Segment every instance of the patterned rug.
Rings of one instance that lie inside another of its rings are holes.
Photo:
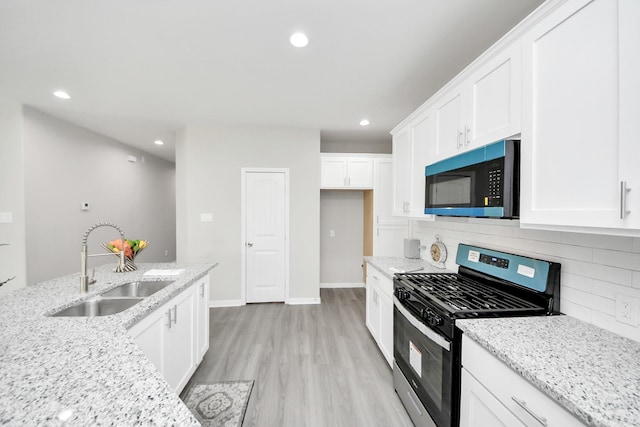
[[[243,421],[254,382],[252,379],[251,381],[234,381],[222,382],[211,384],[193,384],[183,400],[192,413],[204,427],[241,427]]]

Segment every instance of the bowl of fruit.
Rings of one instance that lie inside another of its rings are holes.
[[[124,244],[122,239],[117,239],[106,243],[102,243],[100,245],[119,258],[120,254],[124,250],[125,260],[124,268],[119,263],[114,271],[118,272],[127,271],[133,271],[137,269],[134,261],[137,255],[148,246],[149,242],[146,240],[136,240],[124,239]]]

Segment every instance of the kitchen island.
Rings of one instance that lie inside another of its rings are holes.
[[[216,264],[139,264],[137,271],[124,273],[111,273],[112,264],[96,268],[96,284],[90,286],[87,294],[81,294],[79,290],[79,273],[21,289],[0,298],[0,424],[13,425],[83,426],[124,425],[167,425],[196,426],[200,425],[153,365],[141,351],[126,330],[208,273]],[[99,317],[48,317],[52,314],[81,301],[90,299],[123,283],[142,279],[147,280],[176,280],[172,284],[128,309],[114,315]],[[183,269],[182,274],[170,277],[142,276],[151,269]]]

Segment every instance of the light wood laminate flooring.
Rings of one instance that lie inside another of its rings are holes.
[[[242,307],[212,308],[210,314],[210,348],[201,364],[185,388],[185,394],[192,383],[205,383],[236,380],[255,380],[243,426],[270,427],[284,426],[307,427],[342,426],[413,426],[392,386],[392,372],[365,325],[365,289],[321,289],[321,305],[286,305],[281,303],[251,304]]]

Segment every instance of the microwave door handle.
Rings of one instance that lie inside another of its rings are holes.
[[[394,305],[407,321],[432,341],[447,351],[451,351],[451,343],[442,336],[416,319],[402,304],[397,298],[398,297],[394,296],[393,301]]]

